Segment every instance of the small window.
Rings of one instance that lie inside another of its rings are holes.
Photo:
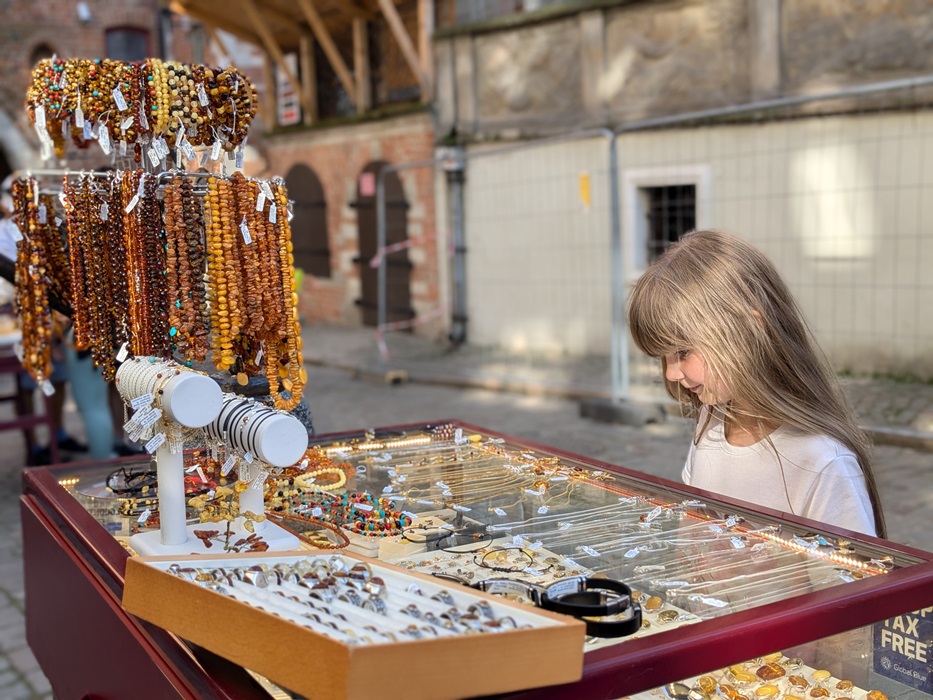
[[[105,37],[106,49],[106,57],[110,59],[129,62],[145,60],[149,54],[149,32],[144,29],[128,27],[107,28]]]
[[[648,187],[642,189],[645,204],[647,257],[649,263],[656,259],[683,235],[696,227],[696,187],[692,185],[672,185],[674,186]]]

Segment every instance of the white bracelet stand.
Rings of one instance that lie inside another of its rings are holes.
[[[254,401],[226,393],[223,398],[223,405],[216,417],[204,428],[207,435],[215,439],[223,440],[229,449],[238,453],[237,474],[239,481],[249,482],[250,486],[239,494],[240,515],[231,524],[230,531],[235,534],[234,541],[252,534],[245,526],[247,511],[257,515],[264,513],[264,491],[262,482],[254,483],[262,472],[261,463],[276,467],[286,467],[296,464],[307,450],[308,442],[307,430],[294,416],[267,407]],[[267,520],[252,522],[253,532],[260,535],[271,551],[288,551],[302,548],[300,540],[289,531]],[[188,529],[226,529],[226,523],[203,523]],[[246,453],[250,455],[252,463],[245,458]],[[211,550],[219,546],[215,540]]]

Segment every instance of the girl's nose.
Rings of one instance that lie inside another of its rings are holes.
[[[684,374],[681,370],[679,361],[675,360],[666,360],[665,376],[668,381],[677,382],[684,378]]]

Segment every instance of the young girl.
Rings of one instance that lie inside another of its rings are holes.
[[[796,303],[771,262],[761,252],[739,238],[717,231],[695,231],[684,236],[653,264],[638,281],[628,305],[628,322],[636,345],[648,355],[661,358],[667,391],[698,421],[683,474],[685,484],[862,533],[885,537],[884,519],[870,461],[870,443],[844,397],[836,377],[809,332]]]

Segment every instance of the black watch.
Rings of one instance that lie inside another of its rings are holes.
[[[490,578],[473,583],[471,587],[490,594],[516,596],[536,606],[540,606],[543,589],[537,585],[515,579],[502,577],[498,578]]]

